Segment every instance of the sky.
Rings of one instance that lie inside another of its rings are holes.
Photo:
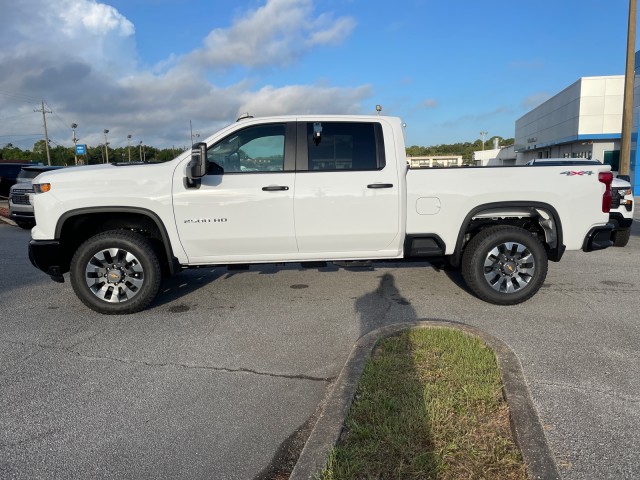
[[[487,139],[497,136],[508,138],[515,136],[515,120],[584,76],[624,75],[629,1],[625,0],[542,0],[530,2],[507,0],[480,2],[467,0],[215,0],[24,0],[0,2],[0,147],[10,143],[23,149],[32,149],[35,142],[44,138],[42,114],[38,112],[44,99],[50,144],[72,146],[71,123],[76,123],[79,142],[94,146],[103,143],[106,128],[111,147],[127,146],[127,134],[133,144],[180,148],[189,146],[193,133],[205,138],[246,112],[254,116],[289,114],[375,114],[376,105],[382,105],[382,114],[401,117],[406,124],[406,145],[427,146],[478,140],[484,130]]]

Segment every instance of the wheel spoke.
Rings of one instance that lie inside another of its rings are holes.
[[[516,242],[503,242],[490,249],[487,253],[483,263],[484,277],[493,290],[506,294],[510,294],[518,291],[527,286],[533,277],[535,270],[535,259],[532,253],[526,245]]]
[[[95,252],[87,263],[85,270],[85,281],[91,292],[100,300],[110,303],[120,303],[131,299],[139,292],[144,284],[145,278],[143,266],[134,254],[122,248],[107,248]]]

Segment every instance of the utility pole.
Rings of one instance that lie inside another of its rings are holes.
[[[629,0],[629,6],[628,29],[624,93],[620,156],[619,170],[618,177],[630,181],[630,170],[631,140],[633,103],[634,71],[634,63],[636,36],[636,22],[637,0]]]
[[[131,141],[132,135],[130,134],[127,135],[128,143],[128,151],[129,163],[131,163]]]
[[[46,110],[44,106],[44,101],[42,98],[41,103],[41,109],[34,110],[34,112],[41,112],[43,117],[43,121],[45,136],[45,145],[47,157],[47,162],[50,167],[51,163],[49,148],[49,142],[47,129],[46,118],[46,113],[52,113],[52,110]]]

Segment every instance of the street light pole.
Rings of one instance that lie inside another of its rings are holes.
[[[140,141],[139,143],[139,147],[140,161],[140,162],[144,161],[142,159],[142,143],[144,142]]]
[[[129,163],[131,163],[131,148],[130,150],[131,145],[131,141],[132,135],[130,134],[127,135],[128,143],[128,149]]]
[[[486,150],[485,149],[485,136],[489,133],[486,131],[481,131],[480,134],[482,137],[482,151]]]
[[[71,123],[72,133],[72,140],[74,144],[74,151],[75,165],[78,165],[77,148],[77,141],[79,140],[76,136],[75,129],[79,126],[75,123]]]
[[[105,152],[106,162],[104,163],[109,163],[108,150],[108,146],[107,135],[109,132],[108,128],[104,130],[105,142]]]

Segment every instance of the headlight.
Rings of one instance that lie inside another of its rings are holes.
[[[37,184],[33,184],[34,192],[37,193],[43,193],[47,192],[51,190],[51,184],[49,183],[39,183]]]

